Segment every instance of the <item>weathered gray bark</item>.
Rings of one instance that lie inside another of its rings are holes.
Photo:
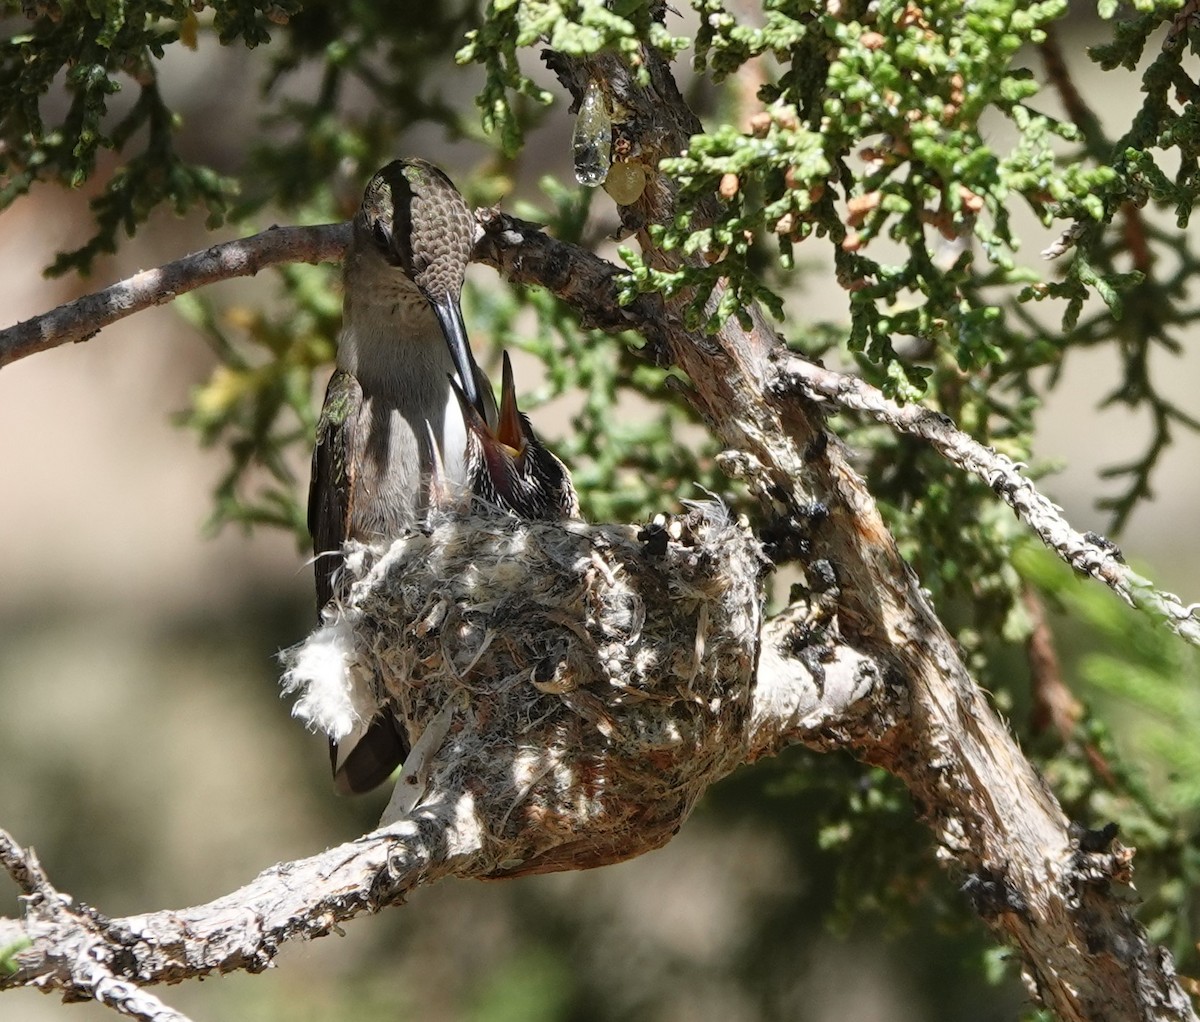
[[[274,228],[252,236],[215,245],[161,267],[142,272],[94,294],[90,294],[0,331],[0,368],[23,357],[67,343],[86,342],[106,326],[138,311],[173,300],[176,296],[207,284],[240,276],[253,276],[266,267],[286,261],[315,263],[339,260],[350,237],[349,223],[301,227]]]
[[[716,335],[699,335],[682,327],[687,295],[663,301],[654,350],[659,359],[682,368],[693,385],[687,397],[737,457],[748,479],[765,498],[783,503],[782,517],[803,526],[811,557],[832,565],[838,581],[836,619],[843,639],[889,668],[903,693],[896,727],[863,743],[850,741],[864,760],[884,767],[905,781],[933,832],[942,858],[970,881],[982,917],[1021,952],[1030,989],[1063,1020],[1194,1019],[1191,1003],[1178,985],[1169,953],[1153,945],[1111,886],[1129,878],[1131,852],[1113,843],[1088,852],[1073,838],[1061,809],[968,673],[952,638],[942,625],[886,530],[872,499],[812,402],[797,399],[779,369],[790,357],[758,309],[749,310],[752,328],[746,331],[731,317]],[[662,58],[648,47],[641,52],[650,81],[644,88],[616,55],[604,54],[585,62],[547,53],[548,62],[577,99],[589,77],[605,81],[628,114],[635,150],[649,167],[682,150],[701,124],[687,108]],[[646,226],[670,221],[674,214],[672,184],[653,174],[644,193],[621,217],[638,238],[647,264],[670,268],[677,255],[658,250]],[[489,255],[511,277],[531,270],[500,234]],[[828,516],[814,529],[804,512],[816,502]],[[691,226],[705,227],[703,208]],[[717,308],[720,288],[709,302]]]

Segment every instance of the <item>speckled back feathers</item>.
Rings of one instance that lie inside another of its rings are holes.
[[[429,299],[460,293],[474,241],[475,223],[467,203],[451,181],[440,169],[421,159],[395,160],[375,174],[365,189],[363,201],[354,223],[356,233],[365,239],[390,263],[400,268]]]

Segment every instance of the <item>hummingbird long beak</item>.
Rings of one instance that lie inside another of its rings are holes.
[[[525,447],[524,431],[516,401],[513,373],[508,352],[504,350],[503,357],[501,400],[496,438],[502,443],[517,452],[523,451]]]
[[[478,382],[478,370],[469,344],[459,302],[452,296],[447,295],[430,301],[445,339],[464,395],[471,406],[486,420],[486,415]]]

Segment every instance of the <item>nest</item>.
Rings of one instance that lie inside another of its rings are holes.
[[[347,567],[358,580],[325,625],[293,653],[284,688],[301,691],[294,713],[335,738],[343,737],[382,700],[390,702],[415,742],[431,719],[448,704],[455,707],[452,726],[434,762],[430,791],[470,794],[497,876],[589,867],[619,861],[662,845],[676,832],[706,787],[743,759],[762,608],[762,579],[767,563],[747,529],[731,522],[722,504],[704,504],[683,516],[644,527],[529,522],[502,515],[449,518],[400,539],[380,558],[357,547]]]

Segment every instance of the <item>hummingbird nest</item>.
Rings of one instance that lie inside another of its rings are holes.
[[[743,760],[762,613],[762,580],[767,564],[749,530],[731,521],[724,505],[709,503],[643,528],[567,521],[542,524],[500,514],[444,517],[397,540],[384,554],[355,546],[346,567],[355,579],[343,604],[326,612],[326,623],[290,654],[284,690],[300,692],[293,713],[338,740],[386,699],[415,741],[440,711],[453,706],[452,722],[428,773],[427,797],[470,795],[485,848],[494,853],[495,877],[595,866],[623,860],[662,845],[676,832],[706,787]]]

